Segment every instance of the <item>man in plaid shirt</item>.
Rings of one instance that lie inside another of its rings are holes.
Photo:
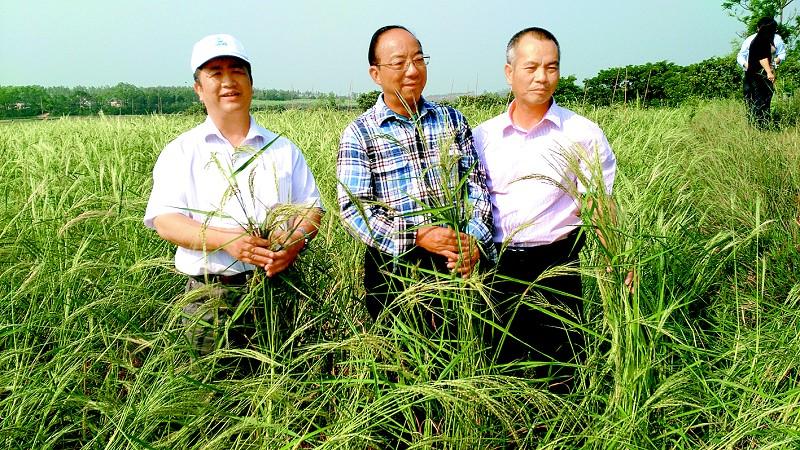
[[[368,246],[365,258],[365,284],[367,309],[374,319],[391,302],[397,289],[389,273],[397,274],[404,263],[442,272],[455,272],[465,277],[474,270],[484,250],[484,259],[494,260],[495,250],[492,244],[492,218],[484,170],[475,152],[471,130],[465,118],[457,110],[427,101],[421,96],[427,80],[428,56],[423,54],[420,41],[404,27],[394,25],[381,28],[374,33],[369,48],[369,74],[382,91],[375,105],[352,122],[343,132],[338,152],[337,173],[339,181],[338,198],[343,218],[349,230]],[[442,218],[442,210],[448,211],[449,220]],[[448,167],[448,160],[458,162]],[[466,176],[466,184],[458,184]]]

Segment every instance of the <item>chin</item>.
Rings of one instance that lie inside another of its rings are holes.
[[[413,93],[409,93],[411,94],[403,94],[402,96],[404,101],[409,105],[416,105],[419,101],[421,97],[421,94]]]
[[[545,104],[549,104],[550,100],[553,96],[534,95],[536,96],[528,96],[524,97],[524,102],[530,106],[539,106]]]

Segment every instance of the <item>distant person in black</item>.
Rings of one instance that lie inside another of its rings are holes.
[[[743,92],[745,101],[748,108],[748,119],[751,124],[761,129],[768,128],[771,124],[770,106],[774,88],[775,74],[772,67],[772,55],[775,50],[773,46],[774,37],[777,30],[777,22],[773,19],[768,17],[760,20],[757,34],[750,44],[747,68],[744,75]]]

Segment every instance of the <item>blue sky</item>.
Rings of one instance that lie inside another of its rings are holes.
[[[100,86],[126,82],[141,86],[190,85],[189,57],[193,42],[210,33],[232,33],[243,42],[252,59],[256,87],[307,90],[345,94],[375,89],[367,71],[366,55],[369,39],[374,29],[387,24],[402,24],[416,33],[431,60],[426,93],[502,91],[506,86],[503,75],[504,48],[512,33],[533,25],[549,29],[559,38],[562,50],[562,75],[576,75],[580,81],[605,68],[665,60],[683,65],[731,53],[744,27],[720,7],[721,0],[672,0],[460,1],[413,0],[402,1],[270,0],[185,1],[127,0],[0,0],[0,62],[0,85]]]

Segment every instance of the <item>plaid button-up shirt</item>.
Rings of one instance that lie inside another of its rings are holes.
[[[493,261],[496,254],[492,241],[492,216],[484,169],[477,157],[470,127],[461,113],[452,108],[421,100],[420,114],[412,119],[395,113],[387,107],[381,95],[375,105],[352,122],[343,132],[338,150],[337,175],[339,180],[338,197],[343,219],[352,233],[366,244],[388,254],[398,256],[414,248],[417,227],[426,224],[462,227],[459,231],[468,233],[479,241],[486,256]],[[445,209],[451,216],[460,217],[461,225],[441,222],[440,214]],[[448,166],[448,160],[455,162]]]

